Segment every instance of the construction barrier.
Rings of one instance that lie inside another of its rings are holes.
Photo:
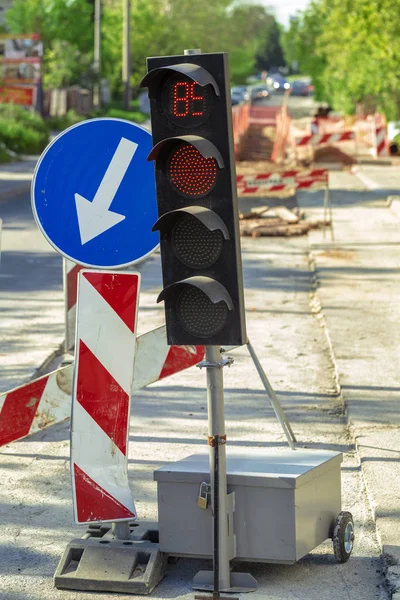
[[[254,175],[237,175],[237,182],[238,192],[240,196],[248,196],[257,193],[261,190],[268,192],[285,191],[292,188],[301,189],[319,189],[322,187],[327,187],[329,182],[329,173],[328,169],[313,169],[309,170],[291,170],[279,172],[258,173]]]
[[[133,369],[136,345],[136,330],[140,280],[140,275],[136,273],[82,270],[79,275],[77,310],[76,352],[74,383],[72,402],[71,451],[71,470],[75,521],[79,524],[94,522],[129,520],[136,519],[136,510],[128,482],[127,455],[131,397],[133,382]]]
[[[77,285],[79,273],[83,267],[63,257],[63,275],[64,287],[65,309],[65,335],[64,350],[66,353],[73,352],[75,341],[76,308],[77,294]]]
[[[0,446],[26,437],[70,418],[71,412],[73,365],[58,369],[49,374],[0,395]],[[137,337],[136,343],[136,355],[134,367],[134,380],[133,387],[134,391],[195,365],[204,358],[204,346],[169,346],[167,342],[165,325]]]
[[[232,107],[232,111],[233,133],[234,141],[235,155],[238,156],[240,149],[240,144],[243,137],[246,133],[249,127],[250,107],[250,103],[244,103]]]
[[[344,132],[331,133],[319,134],[320,133],[304,136],[296,139],[296,146],[300,146],[309,145],[316,146],[324,144],[332,144],[346,141],[355,140],[355,131],[346,131]]]

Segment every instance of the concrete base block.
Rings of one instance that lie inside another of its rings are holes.
[[[146,595],[150,593],[162,579],[165,574],[167,566],[167,555],[160,551],[158,543],[150,540],[158,534],[139,525],[138,533],[135,532],[129,540],[112,539],[109,526],[90,526],[87,535],[81,539],[74,539],[69,543],[57,568],[54,578],[55,587],[62,589],[68,589],[86,591],[114,592]]]

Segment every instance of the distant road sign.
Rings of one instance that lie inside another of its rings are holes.
[[[157,219],[157,208],[153,165],[146,161],[152,147],[151,133],[136,125],[124,120],[103,118],[90,120],[80,123],[64,131],[46,148],[36,167],[32,184],[32,203],[34,216],[41,231],[53,247],[67,258],[82,265],[99,268],[121,267],[139,262],[155,251],[159,244],[158,234],[150,230]]]

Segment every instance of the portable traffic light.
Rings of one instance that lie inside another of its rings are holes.
[[[160,239],[164,288],[157,299],[165,302],[168,344],[215,345],[241,345],[246,343],[243,288],[233,143],[232,116],[227,53],[217,53],[147,58],[148,72],[141,85],[149,88],[153,144],[148,160],[154,160],[159,218],[152,230],[160,230]]]

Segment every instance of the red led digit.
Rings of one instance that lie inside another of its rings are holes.
[[[188,127],[200,125],[209,118],[214,101],[212,89],[209,85],[201,86],[201,85],[182,74],[175,74],[168,79],[163,87],[161,97],[162,107],[164,112],[170,121],[182,127]]]
[[[174,98],[173,103],[173,112],[174,116],[179,117],[186,117],[189,113],[189,101],[191,96],[191,92],[189,83],[185,82],[176,82],[173,89],[173,94]],[[179,88],[185,88],[184,96],[179,96]],[[184,108],[183,112],[178,109],[181,108],[177,105],[180,103],[184,103]]]
[[[194,116],[200,116],[204,114],[204,96],[196,96],[195,93],[195,88],[196,84],[194,81],[190,87],[190,96],[192,101],[191,106],[192,110],[191,114]],[[201,102],[203,107],[201,111],[197,110],[197,111],[194,110],[195,106],[194,107],[194,102]]]

